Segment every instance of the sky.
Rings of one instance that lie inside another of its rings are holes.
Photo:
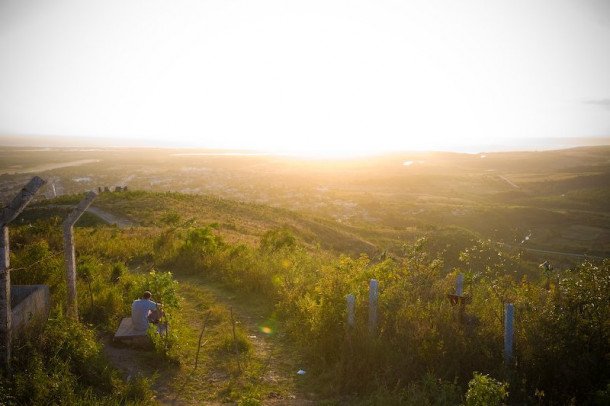
[[[610,0],[254,0],[99,0],[0,0],[0,135],[73,136],[162,144],[170,146],[322,153],[353,153],[424,149],[450,150],[460,146],[539,142],[544,139],[610,137]]]

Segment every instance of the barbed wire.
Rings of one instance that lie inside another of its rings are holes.
[[[28,265],[28,266],[16,268],[9,268],[11,272],[12,271],[16,271],[27,270],[44,261],[55,257],[59,255],[63,254],[63,251],[59,251],[54,253],[50,255],[48,255],[43,258]]]

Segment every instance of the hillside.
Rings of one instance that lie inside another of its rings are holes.
[[[265,230],[284,226],[290,228],[307,244],[353,255],[363,252],[373,256],[386,252],[399,257],[406,243],[449,227],[463,228],[496,242],[531,250],[553,251],[566,254],[551,254],[554,260],[569,263],[574,255],[604,257],[610,256],[610,181],[609,146],[548,151],[461,154],[457,153],[409,152],[362,158],[318,160],[228,151],[154,149],[0,148],[0,189],[5,200],[14,193],[37,171],[48,181],[38,198],[70,195],[88,190],[105,191],[93,205],[142,225],[161,225],[163,216],[176,212],[183,221],[193,218],[200,224],[218,223],[222,234],[232,241],[244,240],[254,244]],[[546,255],[531,255],[534,262],[547,260]],[[113,192],[118,187],[128,187],[129,193]]]
[[[214,224],[222,237],[233,244],[243,242],[256,246],[264,233],[270,229],[286,228],[299,237],[300,241],[311,247],[319,246],[324,249],[352,255],[364,253],[374,256],[380,251],[375,245],[360,237],[363,231],[346,225],[285,209],[258,204],[241,202],[204,195],[189,195],[169,192],[165,193],[135,191],[102,193],[94,200],[93,209],[99,209],[140,227],[157,227],[180,224],[186,222],[193,225],[203,226]],[[56,215],[63,219],[72,208],[83,196],[65,196],[67,197],[46,200],[32,204],[24,212],[18,222],[22,223]],[[94,214],[88,213],[78,224],[92,225],[106,223]]]

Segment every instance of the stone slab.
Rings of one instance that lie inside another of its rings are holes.
[[[151,346],[152,342],[147,335],[146,330],[136,330],[133,328],[132,321],[131,317],[122,319],[119,327],[114,336],[113,341],[114,343],[135,346]]]
[[[147,347],[152,345],[152,341],[148,336],[146,330],[136,330],[133,326],[131,317],[122,319],[119,327],[114,336],[113,341],[114,343],[135,346],[143,346]],[[167,331],[167,325],[158,324],[157,327],[157,333],[164,335]]]

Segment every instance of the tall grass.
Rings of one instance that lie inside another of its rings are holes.
[[[366,255],[337,258],[319,249],[306,248],[288,228],[272,229],[261,236],[259,246],[226,243],[213,226],[202,226],[187,223],[156,227],[123,229],[104,227],[77,230],[77,250],[81,269],[90,268],[90,276],[79,281],[79,295],[83,319],[110,331],[145,286],[160,292],[165,288],[171,289],[171,275],[161,283],[154,275],[168,275],[167,271],[221,282],[238,292],[260,296],[273,305],[283,330],[303,354],[320,390],[330,396],[356,395],[375,404],[382,402],[406,404],[420,398],[424,404],[437,404],[444,398],[449,404],[465,393],[469,382],[476,372],[508,383],[509,401],[522,404],[541,402],[565,404],[574,398],[579,404],[605,398],[610,378],[610,341],[608,325],[610,318],[610,260],[599,263],[586,262],[576,269],[555,271],[547,285],[545,278],[531,278],[538,270],[522,271],[519,258],[489,242],[464,237],[468,248],[452,254],[453,271],[448,272],[443,260],[430,249],[434,244],[424,239],[405,246],[403,259],[381,258],[373,261]],[[61,265],[51,260],[58,249],[53,233],[45,240],[39,230],[47,226],[41,224],[36,228],[17,230],[18,249],[14,252],[14,264],[36,271],[27,276],[32,283],[50,283],[55,293],[62,289],[62,281],[54,276]],[[503,360],[503,311],[506,303],[514,303],[517,312],[514,358],[506,365]],[[461,272],[467,277],[465,291],[471,298],[464,315],[446,297],[452,292],[456,275]],[[368,325],[368,281],[372,278],[379,280],[378,324],[371,335]],[[356,296],[356,324],[352,327],[346,324],[346,296],[349,292]],[[58,372],[73,367],[57,363]],[[90,283],[92,300],[86,300]]]
[[[38,325],[29,327],[14,344],[16,349],[12,361],[12,373],[10,377],[6,375],[0,376],[0,403],[10,405],[33,404],[149,404],[153,398],[149,382],[142,378],[138,378],[127,383],[123,382],[118,373],[107,362],[93,331],[84,325],[64,317],[61,311],[55,310],[47,323],[43,326]]]

